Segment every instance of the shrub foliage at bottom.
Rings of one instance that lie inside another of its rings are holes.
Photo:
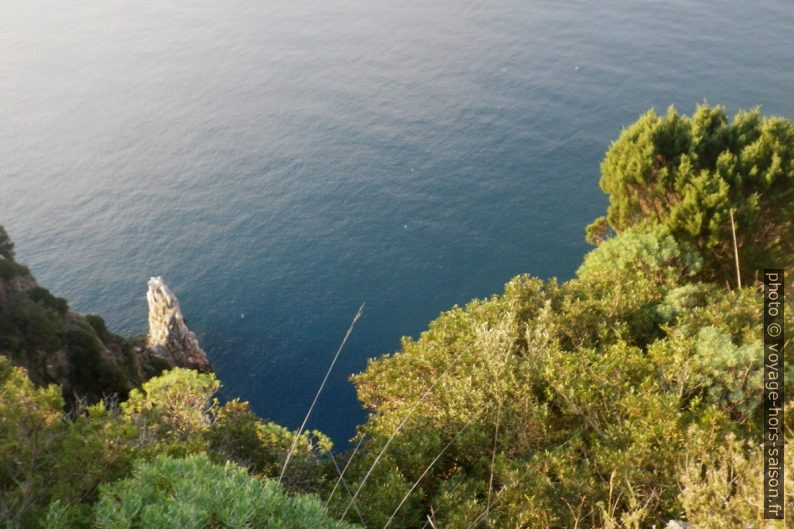
[[[222,466],[214,463],[203,453],[180,459],[162,455],[150,461],[139,460],[135,463],[131,477],[102,486],[94,514],[94,524],[97,529],[129,529],[141,527],[164,529],[202,529],[211,527],[216,529],[263,528],[298,529],[354,529],[352,525],[338,522],[330,518],[317,498],[309,495],[287,496],[277,482],[270,480],[260,480],[248,474],[246,470],[231,463]],[[56,504],[51,507],[45,525],[46,529],[67,529],[68,525],[68,512]]]

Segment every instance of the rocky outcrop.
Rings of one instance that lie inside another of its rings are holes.
[[[191,368],[203,372],[208,372],[212,370],[209,360],[205,352],[201,347],[194,333],[188,329],[176,297],[160,277],[152,277],[148,283],[147,299],[149,308],[147,345],[153,353],[175,366]]]
[[[70,311],[66,300],[57,297],[39,285],[26,267],[5,256],[0,256],[0,327],[0,355],[10,358],[13,363],[25,369],[30,379],[37,385],[56,384],[61,386],[66,397],[71,401],[78,397],[93,402],[107,395],[124,395],[148,376],[157,370],[146,365],[148,352],[135,352],[127,341],[108,332],[102,319],[97,316],[83,315]]]
[[[177,299],[160,278],[151,278],[147,296],[149,304],[149,333],[145,341],[140,338],[127,339],[110,332],[100,316],[81,314],[71,311],[66,300],[57,297],[39,285],[26,267],[0,254],[0,355],[7,357],[16,365],[24,368],[36,385],[59,384],[68,402],[73,403],[80,399],[91,403],[110,396],[125,398],[130,390],[166,369],[177,367],[191,368],[204,372],[211,371],[209,360],[194,335],[186,326]]]

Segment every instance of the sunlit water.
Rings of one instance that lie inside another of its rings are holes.
[[[506,280],[519,273],[569,278],[584,255],[583,227],[605,209],[606,200],[597,187],[599,161],[620,130],[650,106],[663,110],[671,103],[688,113],[703,99],[735,109],[761,105],[764,111],[794,118],[794,7],[786,0],[759,2],[699,0],[654,2],[413,0],[390,2],[357,0],[219,1],[3,0],[0,6],[0,220],[16,240],[20,260],[29,264],[42,284],[69,300],[76,310],[101,313],[117,333],[136,334],[146,331],[145,286],[149,275],[162,275],[181,298],[188,321],[206,347],[229,396],[249,400],[260,414],[296,428],[359,304],[367,302],[366,311],[342,356],[310,423],[343,444],[363,418],[347,376],[364,368],[366,359],[397,350],[401,335],[416,336],[442,309],[499,291]]]

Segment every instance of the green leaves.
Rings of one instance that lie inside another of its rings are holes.
[[[404,339],[401,351],[370,362],[367,371],[354,377],[362,401],[373,412],[358,434],[368,436],[348,473],[354,485],[372,468],[372,477],[358,498],[366,524],[378,525],[428,464],[476,412],[483,415],[465,432],[465,443],[454,443],[410,496],[410,507],[391,525],[407,529],[421,524],[429,515],[439,527],[467,527],[639,528],[686,516],[678,485],[686,462],[705,457],[714,446],[691,442],[692,431],[708,431],[716,443],[731,433],[747,440],[758,436],[761,405],[760,364],[761,294],[753,289],[732,292],[717,284],[695,282],[705,261],[692,244],[679,240],[664,226],[645,221],[608,240],[587,255],[575,279],[561,285],[521,276],[507,284],[504,294],[443,313],[417,340]],[[727,126],[712,114],[701,117],[702,134]],[[376,466],[371,464],[403,421],[407,421]],[[667,142],[675,149],[675,135]]]
[[[43,472],[53,460],[55,455],[50,452],[56,448],[63,403],[59,388],[52,386],[45,388],[35,388],[22,369],[12,367],[10,361],[0,355],[0,519],[19,522],[27,520],[31,510],[41,499],[41,493],[38,489],[47,483]]]
[[[671,107],[663,118],[651,110],[623,132],[610,147],[601,166],[601,187],[609,195],[610,203],[606,217],[598,219],[588,227],[588,241],[597,244],[608,237],[610,230],[621,233],[636,225],[649,223],[661,225],[680,243],[691,245],[700,252],[704,260],[702,274],[707,279],[734,281],[735,273],[728,212],[732,207],[735,211],[738,244],[743,276],[751,280],[755,271],[765,267],[786,267],[794,262],[794,124],[779,117],[762,117],[757,109],[737,114],[730,123],[723,107],[698,105],[693,117],[681,116]]]
[[[209,443],[209,453],[217,462],[233,461],[260,476],[272,478],[279,476],[287,454],[295,437],[295,433],[272,422],[264,422],[249,410],[248,403],[234,399],[212,413],[213,423],[206,433],[206,437]],[[304,431],[295,447],[289,471],[285,474],[282,483],[287,491],[317,491],[324,483],[331,464],[324,458],[330,453],[332,446],[331,440],[320,432],[314,431]]]
[[[21,368],[11,368],[7,359],[0,357],[0,519],[19,522],[22,527],[32,527],[49,502],[60,501],[60,514],[53,512],[47,516],[60,520],[71,519],[83,502],[91,501],[98,483],[118,476],[125,471],[130,452],[127,446],[129,431],[100,406],[85,409],[71,421],[65,420],[63,400],[58,386],[35,387]],[[70,521],[67,527],[74,527]]]
[[[242,468],[229,463],[223,466],[212,463],[206,455],[199,454],[180,459],[160,455],[151,461],[136,461],[131,477],[101,487],[99,500],[95,510],[95,528],[100,529],[130,529],[140,527],[149,527],[163,529],[203,529],[211,527],[218,529],[262,528],[297,529],[313,528],[322,529],[353,529],[351,525],[337,522],[328,517],[317,499],[309,496],[288,497],[274,480],[262,481],[251,476]]]
[[[175,450],[185,450],[189,453],[203,446],[203,434],[209,429],[210,421],[209,410],[217,404],[213,397],[221,386],[214,374],[202,374],[190,369],[177,368],[166,372],[144,383],[140,390],[136,389],[130,392],[129,399],[120,406],[122,410],[145,435],[162,443],[171,444]]]

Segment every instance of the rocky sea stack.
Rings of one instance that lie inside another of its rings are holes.
[[[0,354],[9,357],[14,364],[24,368],[33,382],[39,385],[56,384],[60,386],[67,401],[95,402],[103,398],[115,396],[124,399],[129,391],[166,369],[177,367],[191,368],[203,372],[211,371],[210,362],[195,336],[187,327],[176,297],[159,277],[149,280],[149,332],[146,337],[124,338],[109,331],[103,319],[96,315],[78,313],[70,310],[67,301],[54,295],[39,285],[27,267],[15,261],[13,251],[5,251],[0,256]],[[7,245],[13,249],[9,239]]]
[[[208,372],[212,370],[207,354],[201,347],[194,333],[190,331],[186,325],[177,298],[160,277],[152,277],[148,283],[147,299],[149,308],[148,318],[149,326],[149,332],[147,338],[147,345],[153,353],[175,366],[192,368],[202,372]]]

